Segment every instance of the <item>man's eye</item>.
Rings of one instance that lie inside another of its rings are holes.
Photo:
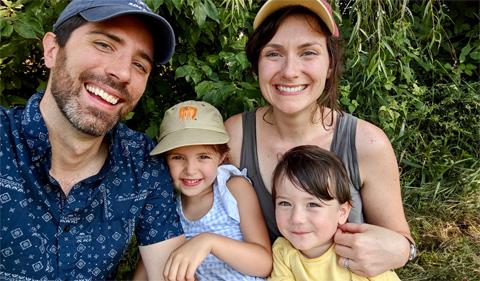
[[[114,49],[108,44],[104,42],[98,41],[96,41],[95,44],[98,48],[105,50],[109,50],[110,51]]]
[[[145,73],[147,73],[147,69],[143,64],[138,62],[134,62],[133,65],[142,72]]]

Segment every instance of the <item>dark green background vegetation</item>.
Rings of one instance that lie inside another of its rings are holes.
[[[399,0],[331,1],[344,39],[345,59],[340,101],[344,110],[370,121],[384,129],[393,144],[401,170],[402,192],[408,220],[420,251],[418,260],[397,272],[403,280],[480,280],[480,37],[479,1],[417,1]],[[171,22],[177,35],[177,48],[173,58],[169,64],[160,68],[150,81],[148,89],[135,111],[124,121],[132,128],[145,132],[152,137],[156,136],[163,111],[177,102],[189,99],[200,99],[210,102],[220,108],[225,117],[263,104],[255,77],[251,72],[244,51],[246,35],[251,33],[253,17],[263,1],[253,0],[146,0],[148,4]],[[40,42],[44,32],[50,31],[54,21],[68,1],[62,0],[11,1],[0,0],[0,106],[22,105],[36,90],[45,88],[48,73],[43,64]],[[120,270],[119,278],[128,278],[136,252],[131,250]]]

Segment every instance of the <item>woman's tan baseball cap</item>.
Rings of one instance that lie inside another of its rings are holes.
[[[223,144],[229,142],[229,136],[224,126],[223,119],[219,111],[213,106],[207,102],[190,100],[175,105],[167,110],[161,123],[160,130],[159,142],[155,148],[150,152],[150,155],[155,155],[180,147],[193,145]]]
[[[319,16],[324,22],[331,33],[333,37],[339,37],[339,31],[333,16],[332,9],[328,2],[324,0],[268,0],[261,8],[257,14],[254,20],[253,26],[254,30],[258,28],[265,19],[273,13],[283,8],[293,6],[302,6],[310,10]]]

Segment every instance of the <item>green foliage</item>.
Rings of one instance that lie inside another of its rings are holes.
[[[403,280],[477,280],[478,271],[465,270],[465,261],[479,269],[478,251],[480,223],[478,219],[480,184],[480,45],[479,5],[474,1],[402,0],[362,1],[332,0],[344,42],[345,63],[339,101],[345,110],[376,124],[384,130],[391,140],[400,164],[403,196],[413,233],[419,242],[421,257],[417,263],[399,272]],[[210,102],[220,108],[225,117],[264,104],[256,79],[249,68],[244,49],[248,34],[252,32],[253,17],[263,1],[256,0],[146,0],[147,4],[164,16],[172,25],[177,36],[177,44],[175,54],[170,63],[157,69],[152,75],[146,93],[133,113],[126,118],[126,124],[155,138],[165,109],[180,101],[191,99],[200,99]],[[0,106],[21,105],[35,90],[44,88],[49,74],[43,65],[40,43],[43,33],[50,30],[57,16],[66,4],[68,0],[0,0]],[[128,276],[136,258],[128,255],[119,278]],[[442,238],[438,232],[441,228],[458,230],[459,237]],[[454,208],[460,208],[463,212],[450,212]],[[469,231],[462,230],[463,225],[469,225]]]

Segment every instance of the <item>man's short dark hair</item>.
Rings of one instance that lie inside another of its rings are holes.
[[[66,44],[71,35],[72,32],[83,25],[87,23],[87,21],[79,15],[77,15],[70,18],[60,25],[54,32],[56,36],[57,44],[58,42],[59,46],[63,48]]]

